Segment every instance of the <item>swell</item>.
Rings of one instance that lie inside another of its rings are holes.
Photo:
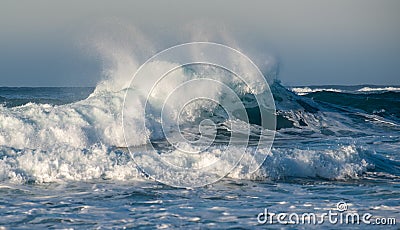
[[[323,91],[319,92],[315,92],[305,95],[305,97],[311,98],[315,101],[328,103],[349,108],[358,109],[370,114],[378,114],[387,118],[400,118],[400,92],[390,92],[368,93],[357,94],[353,93],[340,93],[334,92]]]

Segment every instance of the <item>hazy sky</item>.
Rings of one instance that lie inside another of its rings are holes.
[[[0,86],[93,86],[101,79],[102,64],[101,59],[85,45],[101,30],[112,33],[115,28],[111,22],[116,21],[143,31],[155,44],[156,50],[161,50],[182,42],[191,42],[184,29],[193,26],[192,31],[195,31],[200,22],[205,22],[202,31],[209,29],[213,33],[219,29],[229,31],[234,39],[244,52],[263,52],[276,56],[281,64],[280,80],[287,85],[332,84],[379,84],[400,85],[400,1],[396,0],[345,0],[327,1],[321,0],[263,1],[99,1],[1,1],[0,6]]]

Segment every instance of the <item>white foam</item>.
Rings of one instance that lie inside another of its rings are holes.
[[[102,143],[111,146],[124,146],[121,122],[121,110],[123,99],[123,92],[111,94],[104,94],[92,96],[85,100],[72,104],[57,106],[37,104],[28,104],[23,106],[11,108],[0,107],[0,145],[22,149],[27,148],[31,149],[44,148],[51,148],[55,146],[69,146],[79,148],[87,148],[96,143]],[[128,144],[143,144],[146,136],[138,126],[138,139]],[[143,107],[139,97],[137,103],[137,110]],[[132,126],[134,126],[134,119],[132,119]]]
[[[128,180],[144,179],[136,168],[133,162],[121,156],[117,152],[108,150],[107,147],[101,145],[99,146],[93,146],[88,149],[83,149],[66,146],[59,146],[58,148],[46,149],[38,149],[34,150],[28,149],[18,150],[10,148],[2,148],[2,152],[8,157],[3,157],[0,161],[0,179],[16,183],[34,182],[39,183],[70,181],[81,181],[97,179]]]
[[[383,91],[400,91],[400,88],[398,87],[380,87],[374,88],[368,87],[364,87],[362,88],[357,90],[357,91],[362,92],[366,92]]]
[[[304,95],[315,92],[327,91],[332,92],[343,92],[343,91],[339,89],[329,88],[318,88],[312,89],[309,87],[294,87],[289,89],[299,95]]]
[[[306,150],[298,149],[290,149],[286,148],[282,149],[277,148],[273,149],[273,155],[266,160],[260,171],[260,175],[274,179],[283,179],[287,177],[323,178],[328,179],[356,179],[370,167],[372,167],[361,156],[361,154],[357,148],[353,145],[346,146],[341,146],[336,149]]]
[[[88,147],[71,146],[67,144],[53,143],[53,146],[46,146],[33,149],[27,148],[19,149],[3,146],[0,153],[3,157],[0,161],[0,179],[15,183],[36,182],[34,183],[69,181],[81,181],[97,179],[106,179],[127,181],[144,179],[127,152],[119,151],[102,144],[95,144]],[[249,172],[249,164],[253,162],[252,154],[256,151],[262,151],[267,154],[269,149],[248,149],[239,164],[230,173],[228,177],[239,179],[259,179],[263,180],[276,179],[283,179],[289,177],[301,177],[335,179],[357,178],[371,166],[362,158],[359,150],[353,145],[331,149],[309,150],[282,148],[275,148],[269,153],[263,166],[254,174]],[[215,170],[211,173],[223,176],[227,169],[233,168],[236,162],[225,161],[220,159],[221,155],[225,154],[226,147],[220,146],[212,146],[206,151],[198,154],[184,155],[179,151],[173,151],[164,155],[168,161],[181,166],[195,169],[205,167],[211,164],[216,164]],[[229,154],[240,154],[244,151],[243,147],[231,147]],[[144,156],[141,160],[143,165],[154,165],[153,159]],[[165,178],[176,178],[178,174],[162,171]],[[202,180],[202,175],[192,175],[194,180]],[[197,148],[189,145],[185,148],[193,148]]]

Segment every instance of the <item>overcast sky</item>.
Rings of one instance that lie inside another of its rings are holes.
[[[161,50],[180,43],[193,41],[191,37],[185,35],[187,28],[193,26],[192,31],[203,22],[202,31],[210,29],[211,33],[220,30],[228,31],[244,53],[263,52],[277,57],[281,64],[280,80],[287,85],[334,84],[377,84],[400,85],[400,1],[396,0],[346,0],[326,1],[320,0],[272,1],[99,1],[1,1],[0,6],[0,86],[94,86],[101,78],[102,64],[101,59],[84,46],[91,37],[98,36],[98,30],[113,33],[113,22],[122,22],[126,26],[139,29],[154,42],[156,51]]]

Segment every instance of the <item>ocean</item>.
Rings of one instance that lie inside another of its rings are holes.
[[[199,158],[192,157],[190,163],[180,161],[187,158],[174,155],[173,148],[162,134],[158,134],[160,120],[148,111],[147,129],[143,129],[135,123],[141,116],[133,116],[128,128],[136,136],[127,142],[121,131],[121,109],[126,98],[126,90],[111,92],[92,87],[0,87],[0,229],[31,229],[54,228],[58,229],[117,228],[152,229],[156,228],[213,229],[249,229],[258,228],[293,229],[324,228],[328,229],[345,228],[397,228],[400,217],[400,86],[376,86],[372,85],[344,86],[334,85],[285,87],[275,80],[270,86],[276,109],[276,134],[271,148],[257,148],[251,143],[244,148],[264,153],[265,160],[259,169],[251,173],[246,164],[232,165],[228,162],[215,161],[219,168],[229,168],[229,171],[213,171],[193,176],[192,180],[202,180],[215,174],[219,181],[194,188],[180,188],[156,181],[145,168],[137,167],[129,151],[142,154],[140,159],[146,161],[147,146],[150,140],[155,151],[174,162],[191,167],[201,165],[227,149],[232,132],[227,128],[227,115],[216,107],[205,104],[191,107],[181,130],[185,139],[199,140],[203,134],[213,134],[210,130],[216,127],[215,136],[209,149]],[[254,112],[254,98],[251,93],[242,93],[240,99],[245,105],[252,133],[249,138],[255,142],[260,141],[259,126],[260,113]],[[293,214],[315,213],[318,223],[278,223],[277,219],[270,223],[265,212]],[[369,223],[351,224],[331,221],[322,215],[328,212],[345,213],[370,214]],[[134,97],[133,111],[143,110],[142,101]],[[162,181],[174,181],[180,174],[163,174]],[[199,130],[199,119],[211,120],[215,126],[204,124]],[[235,152],[239,147],[235,146],[228,151]],[[184,91],[179,97],[192,93]],[[212,86],[208,85],[206,90],[213,91]]]

